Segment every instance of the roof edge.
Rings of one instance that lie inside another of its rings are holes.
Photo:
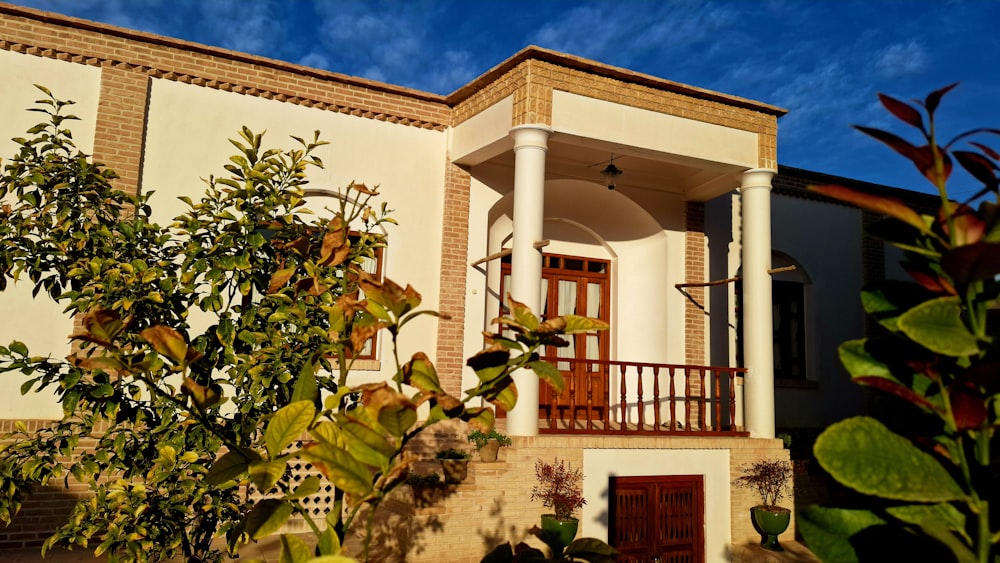
[[[396,94],[430,102],[446,104],[446,99],[442,95],[340,73],[323,70],[288,62],[203,44],[135,30],[41,10],[4,3],[0,2],[0,14],[8,14],[60,26],[92,31],[135,41],[176,48],[245,63],[254,64],[330,81],[334,81],[388,93]]]
[[[788,110],[777,106],[689,85],[567,54],[533,45],[529,45],[465,85],[446,96],[447,103],[453,107],[526,60],[539,60],[627,82],[698,98],[722,103],[780,117],[786,114]]]

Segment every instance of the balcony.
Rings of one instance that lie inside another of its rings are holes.
[[[539,432],[543,434],[584,434],[708,436],[744,437],[750,434],[743,429],[743,384],[747,369],[739,368],[545,357],[562,371],[565,384],[563,392],[557,396],[548,386],[541,386],[539,400]]]

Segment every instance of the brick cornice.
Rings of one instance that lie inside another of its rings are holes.
[[[653,89],[671,92],[695,98],[717,102],[730,106],[742,108],[774,116],[784,115],[788,111],[776,106],[692,86],[571,55],[535,46],[528,46],[446,97],[448,104],[453,106],[463,101],[522,63],[529,60],[543,61],[567,68],[578,70],[590,74],[648,87]]]
[[[451,113],[442,96],[252,55],[12,5],[0,3],[0,49],[95,66],[108,66],[161,78],[379,120],[442,131],[451,123]]]

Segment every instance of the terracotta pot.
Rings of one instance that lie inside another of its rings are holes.
[[[499,450],[501,446],[497,440],[491,439],[481,448],[479,450],[481,461],[486,462],[497,462]]]
[[[449,484],[457,484],[462,482],[467,478],[468,472],[468,460],[461,459],[439,459],[444,475],[444,481]]]
[[[553,542],[557,542],[563,547],[567,546],[572,542],[576,535],[578,530],[579,520],[575,518],[563,519],[559,519],[553,514],[545,514],[541,516],[541,529],[544,536],[543,541],[550,538]]]
[[[789,526],[791,513],[789,509],[781,507],[770,507],[759,505],[751,509],[752,520],[757,531],[761,533],[762,539],[760,544],[762,548],[773,551],[784,551],[778,540],[778,536],[786,530]]]

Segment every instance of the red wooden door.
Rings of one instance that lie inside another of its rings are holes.
[[[620,552],[618,561],[622,563],[651,563],[656,557],[660,563],[704,563],[704,488],[702,475],[674,476],[611,477],[611,493],[609,542]]]
[[[605,260],[550,254],[543,254],[542,313],[545,318],[574,314],[608,321],[610,308],[609,261]],[[558,396],[545,384],[539,388],[539,419],[572,420],[602,420],[608,405],[608,373],[605,365],[557,361],[557,367],[563,374],[565,385],[563,393]],[[547,356],[581,360],[607,360],[609,356],[609,330],[596,333],[569,336],[569,347],[550,347],[543,353]],[[501,295],[505,296],[510,286],[510,261],[506,256],[502,263]]]

